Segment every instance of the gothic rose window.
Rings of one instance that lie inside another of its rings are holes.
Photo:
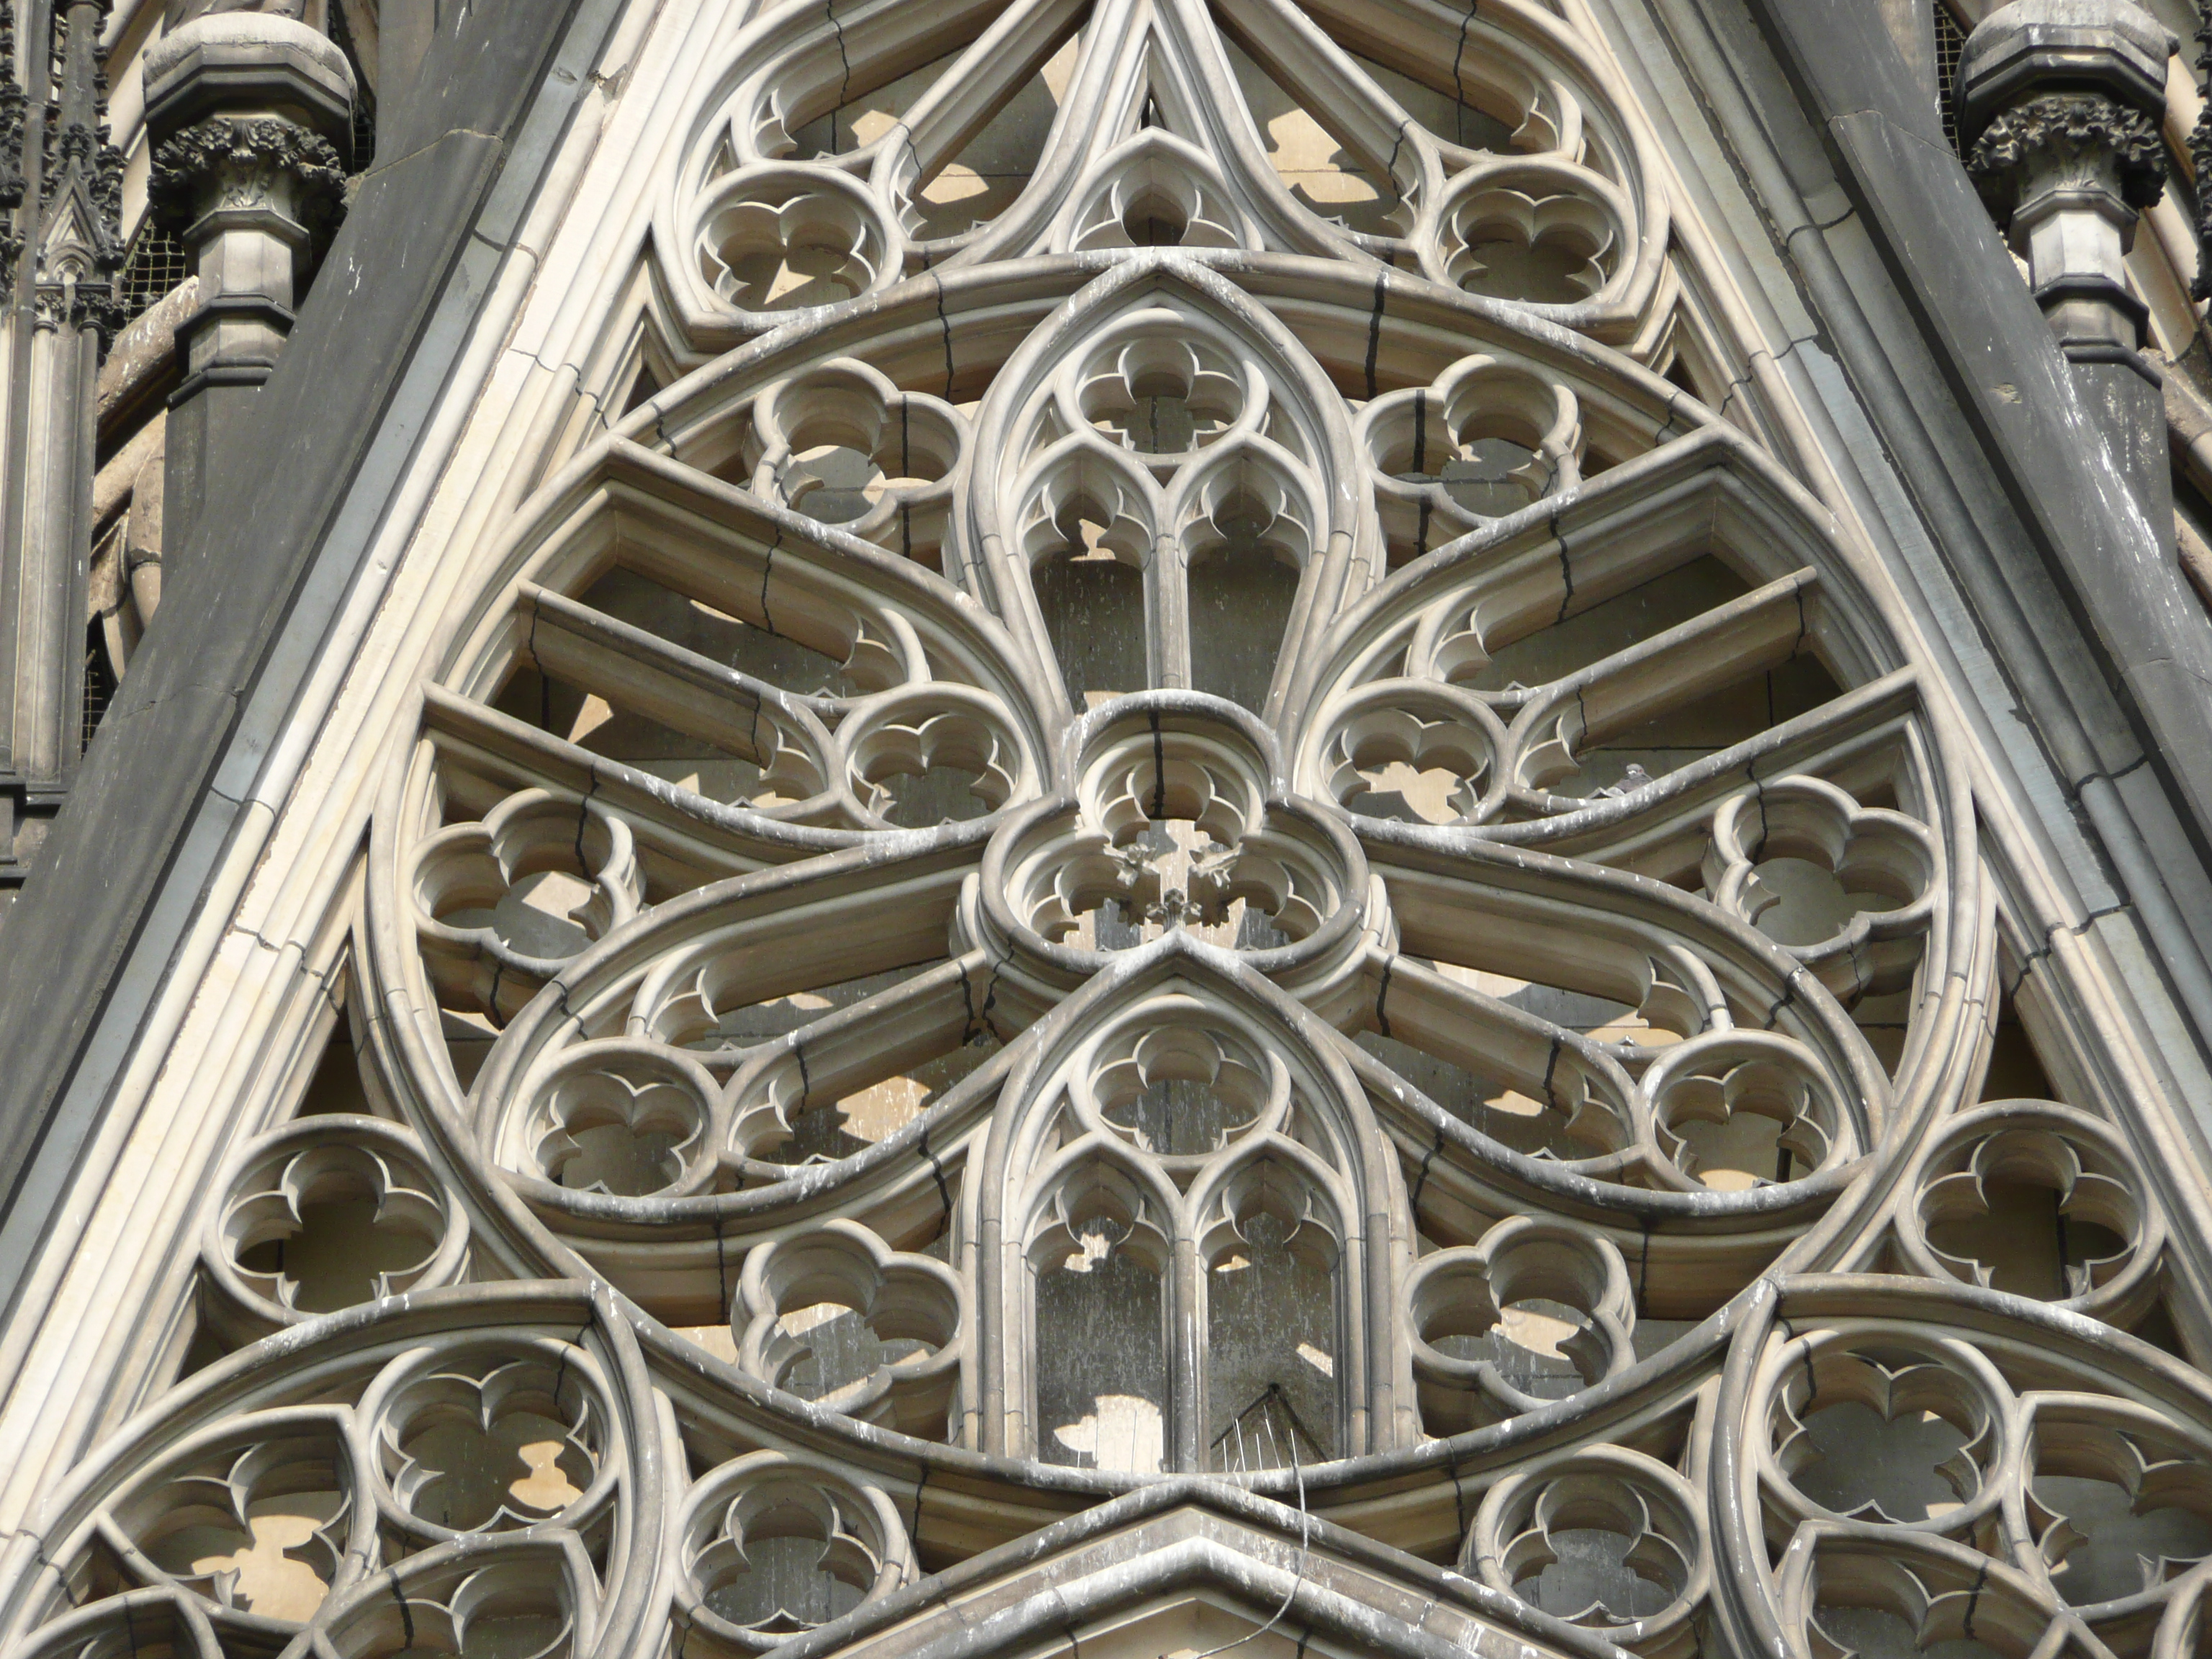
[[[1978,758],[1911,615],[1780,416],[1744,412],[1720,270],[1628,81],[1581,8],[1416,0],[797,0],[701,26],[641,93],[667,124],[629,196],[619,393],[537,415],[510,493],[455,508],[451,561],[407,589],[416,651],[367,826],[348,1010],[366,1077],[234,1147],[200,1212],[193,1367],[58,1498],[9,1627],[13,1655],[560,1656],[857,1652],[942,1638],[1011,1654],[1100,1639],[1127,1654],[1513,1644],[1532,1654],[2192,1655],[2212,1534],[2212,1394],[2178,1361],[2170,1222],[2122,1127],[1991,1048],[2008,988],[1972,794]],[[1110,1586],[1122,1528],[1213,1587],[1170,1629]],[[553,240],[541,281],[586,291],[582,254]],[[973,1635],[1048,1601],[1062,1623]]]

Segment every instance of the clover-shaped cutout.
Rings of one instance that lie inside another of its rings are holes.
[[[1218,560],[1267,557],[1293,571],[1303,566],[1325,514],[1297,465],[1279,445],[1256,434],[1243,433],[1224,442],[1179,474],[1167,495],[1164,509],[1194,571],[1203,570]]]
[[[734,1504],[721,1546],[701,1559],[697,1567],[714,1582],[705,1599],[725,1620],[769,1638],[818,1626],[858,1606],[880,1565],[864,1540],[848,1525],[836,1504],[815,1488],[799,1489],[772,1506],[757,1500],[744,1516]]]
[[[1267,942],[1302,940],[1316,933],[1328,913],[1325,908],[1336,896],[1324,879],[1309,839],[1279,829],[1272,813],[1262,828],[1212,855],[1193,860],[1187,887],[1191,913],[1218,926],[1232,927],[1231,907],[1241,902],[1245,908],[1246,922],[1236,930],[1240,941],[1257,931]]]
[[[781,1452],[755,1452],[712,1471],[688,1498],[681,1531],[693,1620],[720,1645],[738,1652],[762,1652],[793,1634],[818,1626],[895,1588],[912,1574],[912,1564],[899,1519],[884,1492],[859,1484],[827,1464]]]
[[[1553,1460],[1502,1481],[1487,1494],[1468,1537],[1465,1555],[1471,1574],[1548,1613],[1602,1632],[1616,1644],[1658,1659],[1696,1651],[1695,1616],[1708,1579],[1695,1495],[1676,1473],[1647,1455],[1604,1445]]]
[[[958,1370],[957,1341],[964,1322],[963,1291],[957,1275],[930,1257],[893,1252],[866,1228],[842,1218],[754,1250],[747,1256],[732,1322],[741,1364],[763,1380],[852,1416],[924,1435],[940,1433]]]
[[[1666,1048],[1642,1080],[1642,1091],[1650,1104],[1656,1147],[1662,1162],[1654,1171],[1674,1185],[1730,1191],[1802,1179],[1847,1156],[1854,1140],[1830,1081],[1808,1054],[1793,1040],[1776,1034],[1738,1030],[1710,1033]]]
[[[754,403],[754,430],[745,456],[753,492],[896,551],[934,564],[950,521],[954,474],[966,450],[966,422],[941,398],[902,391],[878,370],[856,360],[841,357],[763,389]]]
[[[445,1006],[482,1010],[501,1020],[512,1017],[567,961],[639,911],[644,898],[644,878],[628,823],[587,801],[533,787],[509,795],[478,822],[452,825],[425,839],[415,854],[413,882],[418,933],[428,971]]]
[[[1194,1024],[1174,1023],[1122,1033],[1102,1053],[1087,1085],[1090,1102],[1109,1130],[1139,1148],[1170,1162],[1203,1158],[1267,1120],[1278,1121],[1287,1107],[1291,1087],[1288,1072],[1281,1064],[1218,1031]]]
[[[1218,841],[1191,818],[1164,818],[1149,832],[1118,847],[1073,816],[1029,866],[1046,884],[1018,894],[1020,913],[1030,927],[1050,940],[1100,951],[1127,950],[1186,927],[1208,942],[1243,950],[1271,950],[1297,944],[1318,932],[1344,902],[1345,885],[1331,869],[1333,848],[1298,823],[1278,831],[1273,811],[1262,814],[1263,827]]]
[[[1117,700],[1096,710],[1080,763],[1075,810],[1028,821],[991,861],[1013,922],[1048,943],[1089,952],[1128,950],[1185,928],[1211,945],[1255,952],[1317,948],[1346,926],[1365,881],[1357,843],[1335,823],[1292,802],[1268,799],[1272,764],[1255,745],[1240,712],[1212,697],[1156,693]]]
[[[1764,930],[1807,965],[1832,993],[1846,1002],[1907,986],[1934,909],[1936,860],[1927,828],[1899,811],[1863,808],[1845,792],[1816,777],[1790,776],[1732,796],[1717,810],[1704,872],[1714,902]]]
[[[1606,286],[1617,251],[1616,211],[1604,198],[1611,194],[1592,174],[1540,162],[1510,163],[1472,169],[1457,181],[1441,213],[1444,281],[1472,293],[1530,304],[1571,305],[1594,296]]]
[[[1523,1413],[1595,1383],[1633,1364],[1634,1297],[1626,1264],[1612,1243],[1571,1223],[1522,1216],[1493,1224],[1477,1244],[1436,1250],[1415,1263],[1406,1290],[1416,1386],[1425,1425],[1434,1435],[1451,1434]]]
[[[1242,228],[1243,221],[1211,158],[1195,146],[1160,127],[1142,130],[1097,164],[1090,192],[1069,218],[1069,245],[1076,250],[1139,246],[1238,247],[1252,241]]]
[[[694,1186],[711,1176],[711,1158],[704,1156],[711,1127],[711,1081],[689,1059],[659,1048],[618,1039],[577,1045],[563,1053],[556,1071],[530,1091],[534,1165],[554,1185],[571,1190],[635,1197]]]
[[[1255,1224],[1267,1232],[1287,1256],[1327,1270],[1334,1268],[1342,1250],[1331,1212],[1301,1170],[1291,1163],[1264,1151],[1240,1164],[1218,1186],[1197,1231],[1199,1255],[1212,1267],[1248,1253]]]
[[[2057,1609],[2018,1572],[1973,1547],[1911,1534],[1825,1531],[1814,1536],[1810,1548],[1791,1550],[1784,1565],[1784,1601],[1802,1624],[1805,1651],[1819,1659],[1887,1659],[1929,1650],[1968,1659],[1978,1653],[2002,1659],[2029,1659],[2052,1629]]]
[[[1395,565],[1418,558],[1482,525],[1576,486],[1580,481],[1583,439],[1577,399],[1566,386],[1479,354],[1455,363],[1432,386],[1389,393],[1370,403],[1360,416],[1359,431],[1370,459],[1376,506]],[[1435,671],[1447,681],[1458,678],[1441,666]]]
[[[1159,470],[1169,471],[1229,434],[1249,414],[1248,404],[1265,404],[1264,384],[1255,371],[1248,374],[1215,347],[1165,331],[1140,330],[1112,341],[1077,373],[1075,399],[1078,428],[1094,428]]]
[[[1109,755],[1105,764],[1090,767],[1085,794],[1091,818],[1119,847],[1127,847],[1164,823],[1188,823],[1195,836],[1224,846],[1240,839],[1262,808],[1258,781],[1229,758],[1197,744],[1169,744],[1164,737],[1156,754],[1125,749]]]
[[[1589,1626],[1623,1625],[1662,1607],[1678,1593],[1689,1565],[1683,1548],[1652,1526],[1650,1506],[1642,1494],[1612,1480],[1595,1475],[1565,1475],[1547,1484],[1534,1507],[1529,1528],[1507,1542],[1504,1565],[1522,1598],[1573,1623]],[[1577,1545],[1594,1533],[1613,1543],[1616,1551],[1599,1548],[1638,1582],[1626,1596],[1588,1570]],[[1559,1570],[1583,1565],[1581,1574]],[[1556,1575],[1563,1582],[1557,1587],[1547,1582]]]
[[[891,237],[875,204],[861,187],[833,168],[776,163],[744,169],[718,181],[702,206],[696,245],[702,274],[718,296],[743,313],[771,313],[834,303],[866,293],[895,274]]]
[[[1156,1279],[1169,1270],[1174,1249],[1172,1221],[1163,1217],[1150,1188],[1121,1166],[1092,1157],[1067,1166],[1056,1176],[1048,1200],[1043,1205],[1027,1250],[1030,1265],[1042,1276],[1058,1269],[1087,1274],[1109,1257],[1124,1260]]]
[[[348,1459],[335,1430],[320,1433],[278,1432],[241,1446],[234,1443],[198,1455],[190,1466],[127,1499],[114,1518],[152,1569],[226,1608],[294,1624],[310,1619],[343,1571],[349,1531],[355,1527]]]
[[[908,693],[879,703],[854,720],[839,734],[850,787],[873,827],[924,828],[986,816],[1006,805],[1028,781],[1026,755],[998,708],[980,696],[956,698],[951,687]]]
[[[2025,1496],[2026,1518],[2057,1594],[2075,1607],[2121,1601],[2154,1592],[2212,1553],[2212,1464],[2204,1460],[2204,1447],[2185,1441],[2157,1414],[2142,1407],[2068,1395],[2032,1396],[2031,1469]]]
[[[427,1659],[438,1655],[457,1659],[480,1654],[500,1659],[565,1659],[575,1650],[578,1589],[588,1582],[591,1562],[574,1540],[562,1544],[518,1540],[458,1556],[430,1557],[431,1566],[410,1573],[404,1564],[388,1575],[380,1574],[373,1591],[359,1596],[362,1610],[385,1637],[374,1652],[405,1652]]]
[[[236,1303],[218,1322],[258,1335],[273,1326],[455,1278],[466,1262],[465,1217],[450,1207],[410,1134],[380,1119],[322,1114],[295,1123],[248,1147],[229,1183],[229,1199],[212,1221],[205,1251],[216,1282]]]
[[[1324,755],[1332,766],[1331,793],[1346,810],[1364,816],[1439,824],[1468,821],[1486,815],[1504,787],[1494,763],[1506,739],[1502,722],[1480,700],[1431,683],[1392,679],[1363,689],[1340,715]]]
[[[512,1530],[559,1518],[572,1523],[611,1490],[615,1468],[606,1458],[607,1418],[588,1362],[572,1345],[544,1341],[519,1352],[511,1345],[485,1344],[478,1352],[425,1358],[410,1373],[379,1387],[381,1400],[364,1401],[364,1412],[377,1424],[374,1442],[392,1503],[415,1529],[434,1538]]]
[[[1148,562],[1157,540],[1161,505],[1157,489],[1137,465],[1094,436],[1078,433],[1050,446],[1030,466],[1018,484],[1019,544],[1032,562],[1080,547],[1087,556],[1112,556],[1139,569]]]
[[[1983,1385],[1948,1359],[1911,1350],[1863,1347],[1825,1334],[1802,1340],[1803,1347],[1783,1358],[1784,1380],[1774,1392],[1770,1413],[1774,1462],[1803,1504],[1848,1518],[1953,1530],[1970,1523],[1998,1494],[1984,1480],[1997,1455],[1998,1417]]]
[[[2148,1296],[2164,1232],[2131,1156],[2107,1127],[2087,1115],[2046,1103],[2007,1101],[1978,1109],[1949,1125],[1920,1164],[1917,1203],[1901,1231],[1916,1258],[1923,1249],[1935,1272],[1967,1282],[2043,1300],[2069,1303],[2125,1322]]]

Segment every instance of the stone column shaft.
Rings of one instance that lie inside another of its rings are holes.
[[[1960,136],[1975,183],[2030,268],[2031,285],[2124,481],[2159,537],[2170,539],[2173,510],[2160,374],[2142,356],[2148,308],[2128,288],[2125,262],[2140,212],[2158,200],[2166,177],[2162,136],[2166,63],[2176,43],[2165,28],[2127,0],[2017,0],[1987,16],[1968,40],[1960,68]]]
[[[109,0],[38,0],[24,12],[30,32],[17,52],[13,7],[0,5],[0,65],[21,58],[28,83],[0,71],[0,205],[9,211],[0,259],[15,300],[9,319],[4,509],[0,509],[0,696],[5,746],[1,753],[0,900],[18,884],[39,837],[79,768],[99,363],[118,320],[112,280],[124,255],[118,222],[123,159],[105,139],[100,35]]]
[[[319,230],[330,225],[341,204],[355,87],[342,52],[305,24],[276,15],[232,12],[206,15],[176,30],[147,54],[149,125],[156,144],[149,199],[180,239],[199,278],[200,309],[178,330],[185,378],[170,401],[163,514],[168,580],[178,580],[175,555],[188,552],[211,459],[244,420],[287,338]]]

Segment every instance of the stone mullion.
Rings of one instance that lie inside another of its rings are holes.
[[[1157,535],[1145,576],[1148,618],[1147,676],[1154,687],[1188,690],[1192,681],[1189,631],[1188,555],[1181,538],[1170,532]]]
[[[18,636],[34,647],[15,680],[15,763],[27,778],[61,785],[76,769],[85,683],[80,669],[86,576],[93,538],[93,451],[95,447],[95,381],[100,374],[100,326],[112,319],[94,312],[105,289],[100,282],[100,253],[113,253],[111,228],[91,222],[92,246],[46,245],[52,234],[64,232],[64,195],[88,201],[100,155],[95,79],[104,0],[73,0],[54,21],[62,36],[61,173],[51,185],[38,257],[38,331],[33,355],[45,360],[46,394],[33,401],[45,430],[30,440],[47,453],[23,467],[32,488],[27,507],[27,547]]]
[[[37,234],[43,183],[48,101],[44,94],[30,97],[28,87],[40,84],[35,70],[51,63],[49,52],[27,46],[17,52],[22,62],[21,124],[12,136],[11,173],[12,222],[4,243],[5,268],[13,283],[9,357],[9,386],[4,517],[0,526],[0,617],[12,618],[17,607],[23,539],[23,505],[28,484],[22,459],[28,440],[37,305],[36,283],[21,255],[27,240]],[[19,656],[13,621],[0,625],[0,693],[11,698]],[[51,0],[29,0],[23,39],[35,44],[51,29]],[[12,725],[0,750],[0,769],[12,769]],[[16,73],[12,64],[0,67],[11,81]]]
[[[82,691],[76,646],[83,627],[92,501],[96,402],[88,395],[97,375],[98,344],[92,331],[42,313],[33,340],[29,423],[23,451],[24,471],[33,483],[25,507],[24,556],[17,567],[20,582],[11,620],[19,650],[13,732],[14,763],[33,793],[59,793],[76,768]]]
[[[0,832],[0,865],[15,861],[17,828],[26,805],[23,786],[15,780],[14,715],[16,682],[23,654],[18,639],[25,541],[24,510],[28,485],[27,465],[33,404],[33,343],[36,335],[36,285],[20,254],[27,239],[36,234],[42,185],[48,106],[40,70],[51,64],[51,54],[36,46],[51,30],[51,0],[28,0],[22,40],[34,44],[17,49],[22,69],[19,125],[12,134],[8,163],[13,219],[4,242],[5,269],[13,280],[8,358],[7,447],[0,461],[5,477],[4,505],[0,505],[0,697],[5,697],[7,719],[0,723],[0,776],[9,777],[14,787],[0,793],[9,807]],[[16,84],[18,72],[13,62],[0,67],[0,79]],[[40,96],[31,97],[29,87],[40,86]]]
[[[38,642],[41,661],[17,687],[16,763],[28,778],[60,781],[76,769],[83,690],[78,664],[91,532],[100,331],[111,324],[100,257],[115,253],[112,228],[100,223],[93,198],[100,149],[95,76],[105,0],[72,0],[54,21],[64,43],[58,126],[61,165],[46,193],[48,210],[35,245],[38,329],[33,343],[33,419],[26,471],[31,482],[18,637]],[[89,247],[70,240],[65,197],[94,212]]]
[[[1205,1358],[1207,1334],[1206,1272],[1194,1237],[1181,1232],[1175,1241],[1170,1266],[1169,1316],[1170,1322],[1168,1456],[1174,1470],[1184,1473],[1204,1472],[1207,1462],[1206,1430],[1209,1423]]]
[[[20,119],[0,199],[15,210],[3,250],[15,276],[5,458],[4,542],[0,542],[0,696],[6,698],[6,741],[0,751],[0,795],[9,801],[0,829],[0,885],[13,885],[36,842],[22,830],[56,811],[77,768],[82,695],[82,656],[95,445],[94,392],[101,353],[116,322],[111,277],[121,258],[117,215],[122,159],[105,143],[100,33],[108,0],[70,0],[57,11],[47,0],[33,0],[20,52],[28,84],[12,93]]]
[[[1017,1324],[1012,1316],[1023,1310],[1012,1304],[1008,1293],[1008,1266],[1001,1219],[987,1206],[979,1225],[976,1259],[980,1266],[976,1306],[995,1314],[995,1331],[986,1331],[981,1346],[981,1449],[988,1455],[1006,1455],[1020,1437],[1021,1413],[1008,1389],[1010,1333],[1027,1330],[1027,1314]]]

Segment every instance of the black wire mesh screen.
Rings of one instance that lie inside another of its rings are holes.
[[[1958,71],[1966,37],[1944,0],[1935,0],[1933,9],[1936,66],[1938,112],[1945,137],[1955,152],[1960,145],[1954,96]]]
[[[85,639],[82,706],[81,721],[81,752],[87,750],[118,689],[118,680],[111,665],[101,619],[95,617],[88,626]]]
[[[190,273],[184,247],[173,235],[156,227],[149,217],[142,223],[129,248],[118,281],[126,323],[135,319],[185,280]]]

